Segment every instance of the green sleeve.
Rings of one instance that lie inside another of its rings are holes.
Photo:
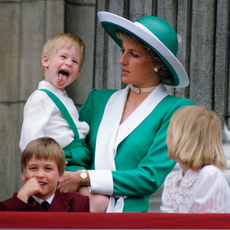
[[[79,110],[79,117],[80,121],[84,121],[88,123],[89,124],[90,124],[91,110],[92,105],[92,101],[93,95],[96,90],[97,89],[92,89],[89,94],[87,99],[84,104],[83,104]]]

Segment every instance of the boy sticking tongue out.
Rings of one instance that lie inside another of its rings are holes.
[[[54,55],[50,56],[46,54],[42,57],[42,63],[44,71],[44,80],[50,83],[59,89],[63,91],[64,91],[65,87],[69,85],[75,80],[78,78],[81,72],[81,55],[80,51],[76,50],[75,47],[67,48],[69,47],[64,47],[59,50]]]
[[[58,76],[58,80],[60,85],[64,85],[68,78],[69,74],[70,73],[66,70],[60,70]]]

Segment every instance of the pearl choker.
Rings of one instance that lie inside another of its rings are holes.
[[[148,92],[146,93],[151,92],[157,87],[157,86],[146,88],[140,88],[136,87],[131,84],[129,84],[129,85],[131,89],[132,90],[136,92],[137,94],[139,93],[146,92],[144,93]]]

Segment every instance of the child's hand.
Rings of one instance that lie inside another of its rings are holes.
[[[17,197],[23,201],[23,202],[27,203],[29,198],[30,197],[40,192],[42,192],[42,189],[40,185],[36,179],[34,178],[30,178],[32,179],[27,180],[23,186],[19,191],[17,195]]]

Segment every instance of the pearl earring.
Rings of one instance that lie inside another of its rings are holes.
[[[159,70],[156,66],[154,69],[155,72],[158,72]]]

